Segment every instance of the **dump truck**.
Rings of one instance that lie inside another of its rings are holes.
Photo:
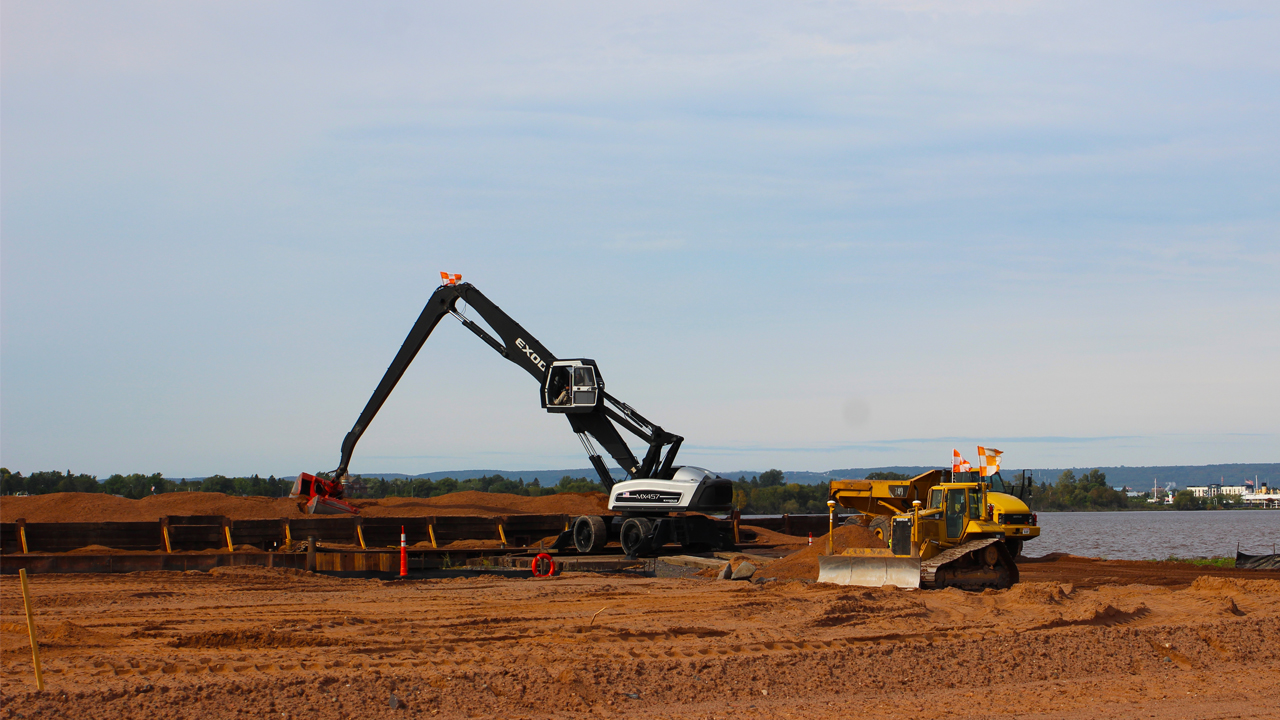
[[[987,483],[986,504],[991,506],[986,518],[1001,527],[1004,542],[1013,558],[1019,556],[1025,542],[1041,535],[1036,516],[1021,498],[1030,479],[1024,474],[1019,485],[1015,486],[1004,480],[998,471],[983,479],[978,471],[958,471],[936,468],[906,480],[883,480],[849,479],[830,481],[829,498],[843,508],[853,510],[862,515],[851,515],[845,522],[866,525],[881,539],[888,543],[892,517],[911,512],[913,500],[925,500],[932,489],[956,483]]]
[[[941,588],[952,586],[967,589],[1006,588],[1018,581],[1018,570],[1014,559],[1024,540],[1040,535],[1035,517],[1017,497],[1002,491],[1008,488],[998,473],[982,478],[975,473],[933,470],[908,480],[842,480],[831,482],[830,498],[845,508],[854,509],[871,518],[869,527],[890,545],[888,549],[849,548],[844,554],[819,558],[819,581],[849,585]]]

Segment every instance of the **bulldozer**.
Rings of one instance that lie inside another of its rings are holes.
[[[1019,580],[1015,560],[1024,540],[1040,535],[1035,517],[1020,500],[1007,492],[1006,484],[997,472],[982,479],[978,473],[933,470],[907,480],[840,480],[831,482],[830,498],[844,507],[860,511],[851,521],[864,523],[890,546],[886,549],[849,548],[840,555],[819,557],[819,581],[847,585],[977,589],[1009,587]]]

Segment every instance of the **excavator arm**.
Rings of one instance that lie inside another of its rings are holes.
[[[558,359],[533,336],[470,283],[443,284],[433,293],[353,427],[343,440],[340,463],[333,476],[338,481],[346,475],[356,444],[439,322],[450,314],[502,356],[525,370],[546,388],[550,369]],[[582,439],[591,461],[607,491],[613,487],[613,477],[586,437],[595,438],[624,470],[633,477],[667,477],[683,438],[667,432],[604,391],[601,380],[599,398],[594,404],[565,414],[572,428]],[[614,422],[646,441],[650,446],[643,462],[638,461],[615,427]],[[456,311],[459,299],[471,307],[500,338],[495,338],[486,330]],[[670,447],[663,459],[662,448]]]

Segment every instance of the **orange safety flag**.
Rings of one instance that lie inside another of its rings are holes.
[[[440,273],[443,285],[456,285],[461,280],[462,276],[459,274],[452,274],[442,271]]]
[[[999,457],[1003,451],[977,446],[980,459],[980,477],[988,477],[992,476],[998,472],[1000,468],[1000,462]]]
[[[953,448],[953,463],[952,467],[953,473],[967,472],[971,471],[971,467],[969,463],[963,459],[958,450]]]

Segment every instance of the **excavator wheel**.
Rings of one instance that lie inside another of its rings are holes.
[[[635,558],[648,550],[649,538],[653,529],[653,525],[651,521],[645,518],[628,518],[623,523],[620,535],[620,541],[624,552],[628,558]]]
[[[575,547],[579,553],[597,553],[604,549],[608,540],[608,529],[604,518],[596,516],[580,516],[575,521],[573,527],[573,539]]]

